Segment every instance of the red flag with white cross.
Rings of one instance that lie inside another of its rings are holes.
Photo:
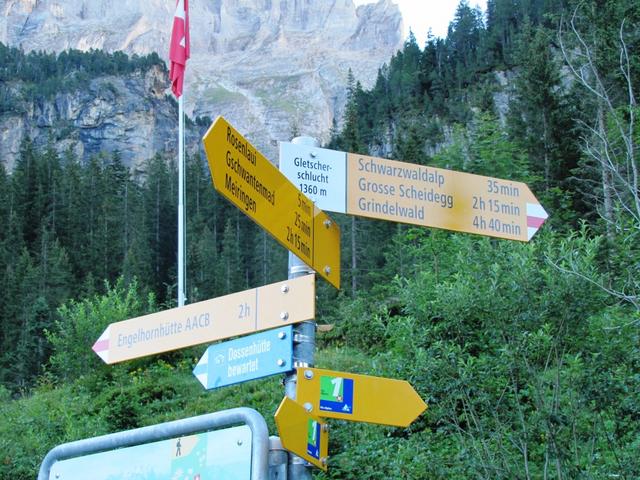
[[[184,74],[187,60],[190,56],[189,20],[188,15],[188,0],[177,0],[175,13],[174,15],[172,32],[170,44],[170,78],[174,95],[179,98],[182,94],[183,88]]]

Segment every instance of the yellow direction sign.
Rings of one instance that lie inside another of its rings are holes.
[[[522,241],[529,241],[542,225],[548,215],[527,186],[523,183],[403,162],[282,142],[280,150],[280,168],[303,192],[307,192],[316,205],[323,210],[399,222]]]
[[[285,325],[313,319],[315,315],[315,275],[300,277],[160,312],[110,324],[95,343],[92,348],[105,363],[110,364],[141,357],[278,327]]]
[[[308,411],[322,417],[405,427],[412,423],[427,407],[425,403],[407,381],[312,368],[298,368],[297,373],[297,382],[296,401]]]
[[[286,396],[275,413],[275,420],[283,447],[314,465],[326,471],[328,455],[328,425],[315,415],[308,412],[300,405]]]
[[[222,117],[218,117],[203,138],[204,146],[215,188],[268,232],[278,241],[338,289],[340,285],[340,231],[338,225],[334,222],[307,197],[302,193],[264,156]]]
[[[347,213],[357,215],[515,240],[529,241],[548,216],[526,184],[466,173],[348,153],[347,158]]]

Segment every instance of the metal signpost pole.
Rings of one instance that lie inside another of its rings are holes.
[[[268,458],[269,468],[269,480],[287,480],[288,454],[287,450],[285,450],[279,436],[269,436],[269,454]]]
[[[293,354],[294,366],[297,368],[310,367],[314,366],[316,322],[312,321],[306,321],[296,324],[294,328],[294,345]],[[306,461],[294,454],[289,454],[288,480],[310,480],[312,476]],[[312,269],[293,253],[289,252],[288,263],[288,278],[292,279],[313,273]],[[285,395],[292,399],[296,399],[296,372],[294,371],[285,376]],[[318,141],[311,137],[295,137],[291,143],[313,147],[318,147]]]
[[[185,172],[184,149],[184,118],[183,99],[184,95],[179,96],[179,158],[178,167],[179,171],[178,206],[178,296],[178,307],[184,306],[185,302],[185,287],[184,283],[185,277],[185,207],[184,201],[185,197]]]

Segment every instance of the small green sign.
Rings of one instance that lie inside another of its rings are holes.
[[[320,459],[320,430],[321,426],[318,422],[312,419],[308,419],[307,428],[307,453],[316,459]]]
[[[353,379],[340,377],[328,376],[320,376],[320,402],[319,406],[320,410],[349,414],[353,414],[353,399],[354,383]]]

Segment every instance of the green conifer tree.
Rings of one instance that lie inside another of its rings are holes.
[[[222,241],[221,260],[223,276],[223,293],[225,294],[237,291],[242,290],[244,269],[242,264],[242,260],[239,242],[239,222],[238,213],[234,216],[228,216],[225,224]]]

